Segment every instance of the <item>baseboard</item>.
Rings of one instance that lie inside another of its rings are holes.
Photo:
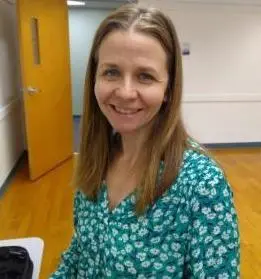
[[[249,103],[254,103],[261,102],[261,94],[257,94],[245,93],[243,94],[235,93],[233,94],[185,94],[183,98],[183,102],[186,103],[237,103],[242,103],[240,102]]]
[[[212,143],[202,144],[207,148],[257,148],[261,147],[261,142],[239,142],[237,143]]]
[[[12,180],[15,176],[17,170],[21,162],[25,159],[27,155],[27,151],[25,149],[24,151],[21,155],[17,161],[15,165],[4,182],[1,187],[0,190],[0,200],[1,198],[4,194],[8,187],[11,183]]]

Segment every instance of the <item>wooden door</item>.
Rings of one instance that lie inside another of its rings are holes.
[[[33,180],[41,176],[68,158],[73,155],[73,130],[72,107],[71,88],[70,71],[68,13],[67,5],[65,0],[17,0],[17,10],[20,56],[25,116],[27,145],[29,161],[30,177]]]

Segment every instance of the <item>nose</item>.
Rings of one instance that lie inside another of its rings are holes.
[[[115,91],[116,96],[122,99],[128,100],[132,100],[137,98],[137,89],[135,88],[135,84],[131,76],[127,76],[123,78],[119,84],[119,85]]]

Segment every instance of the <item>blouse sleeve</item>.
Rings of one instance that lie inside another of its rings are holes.
[[[77,277],[77,269],[80,252],[80,247],[78,239],[77,226],[78,219],[77,218],[77,213],[79,205],[79,193],[75,193],[74,204],[74,232],[70,245],[66,251],[62,253],[60,263],[57,269],[51,276],[49,279],[76,279]]]
[[[185,278],[205,278],[230,279],[239,278],[240,271],[239,270],[240,255],[239,250],[239,235],[237,217],[233,201],[233,194],[230,186],[228,182],[221,171],[216,171],[218,168],[209,168],[204,174],[195,188],[193,196],[191,200],[191,217],[192,219],[188,234],[189,242],[185,263]]]

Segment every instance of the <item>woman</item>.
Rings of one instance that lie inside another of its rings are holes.
[[[132,4],[123,7],[109,15],[101,24],[95,36],[90,56],[86,77],[81,147],[74,181],[78,188],[75,196],[74,215],[75,232],[70,247],[62,256],[62,260],[58,269],[51,278],[198,278],[239,278],[239,239],[237,221],[231,189],[220,167],[206,154],[202,148],[187,135],[181,118],[182,80],[182,64],[179,43],[174,27],[169,18],[157,10],[144,8]]]

